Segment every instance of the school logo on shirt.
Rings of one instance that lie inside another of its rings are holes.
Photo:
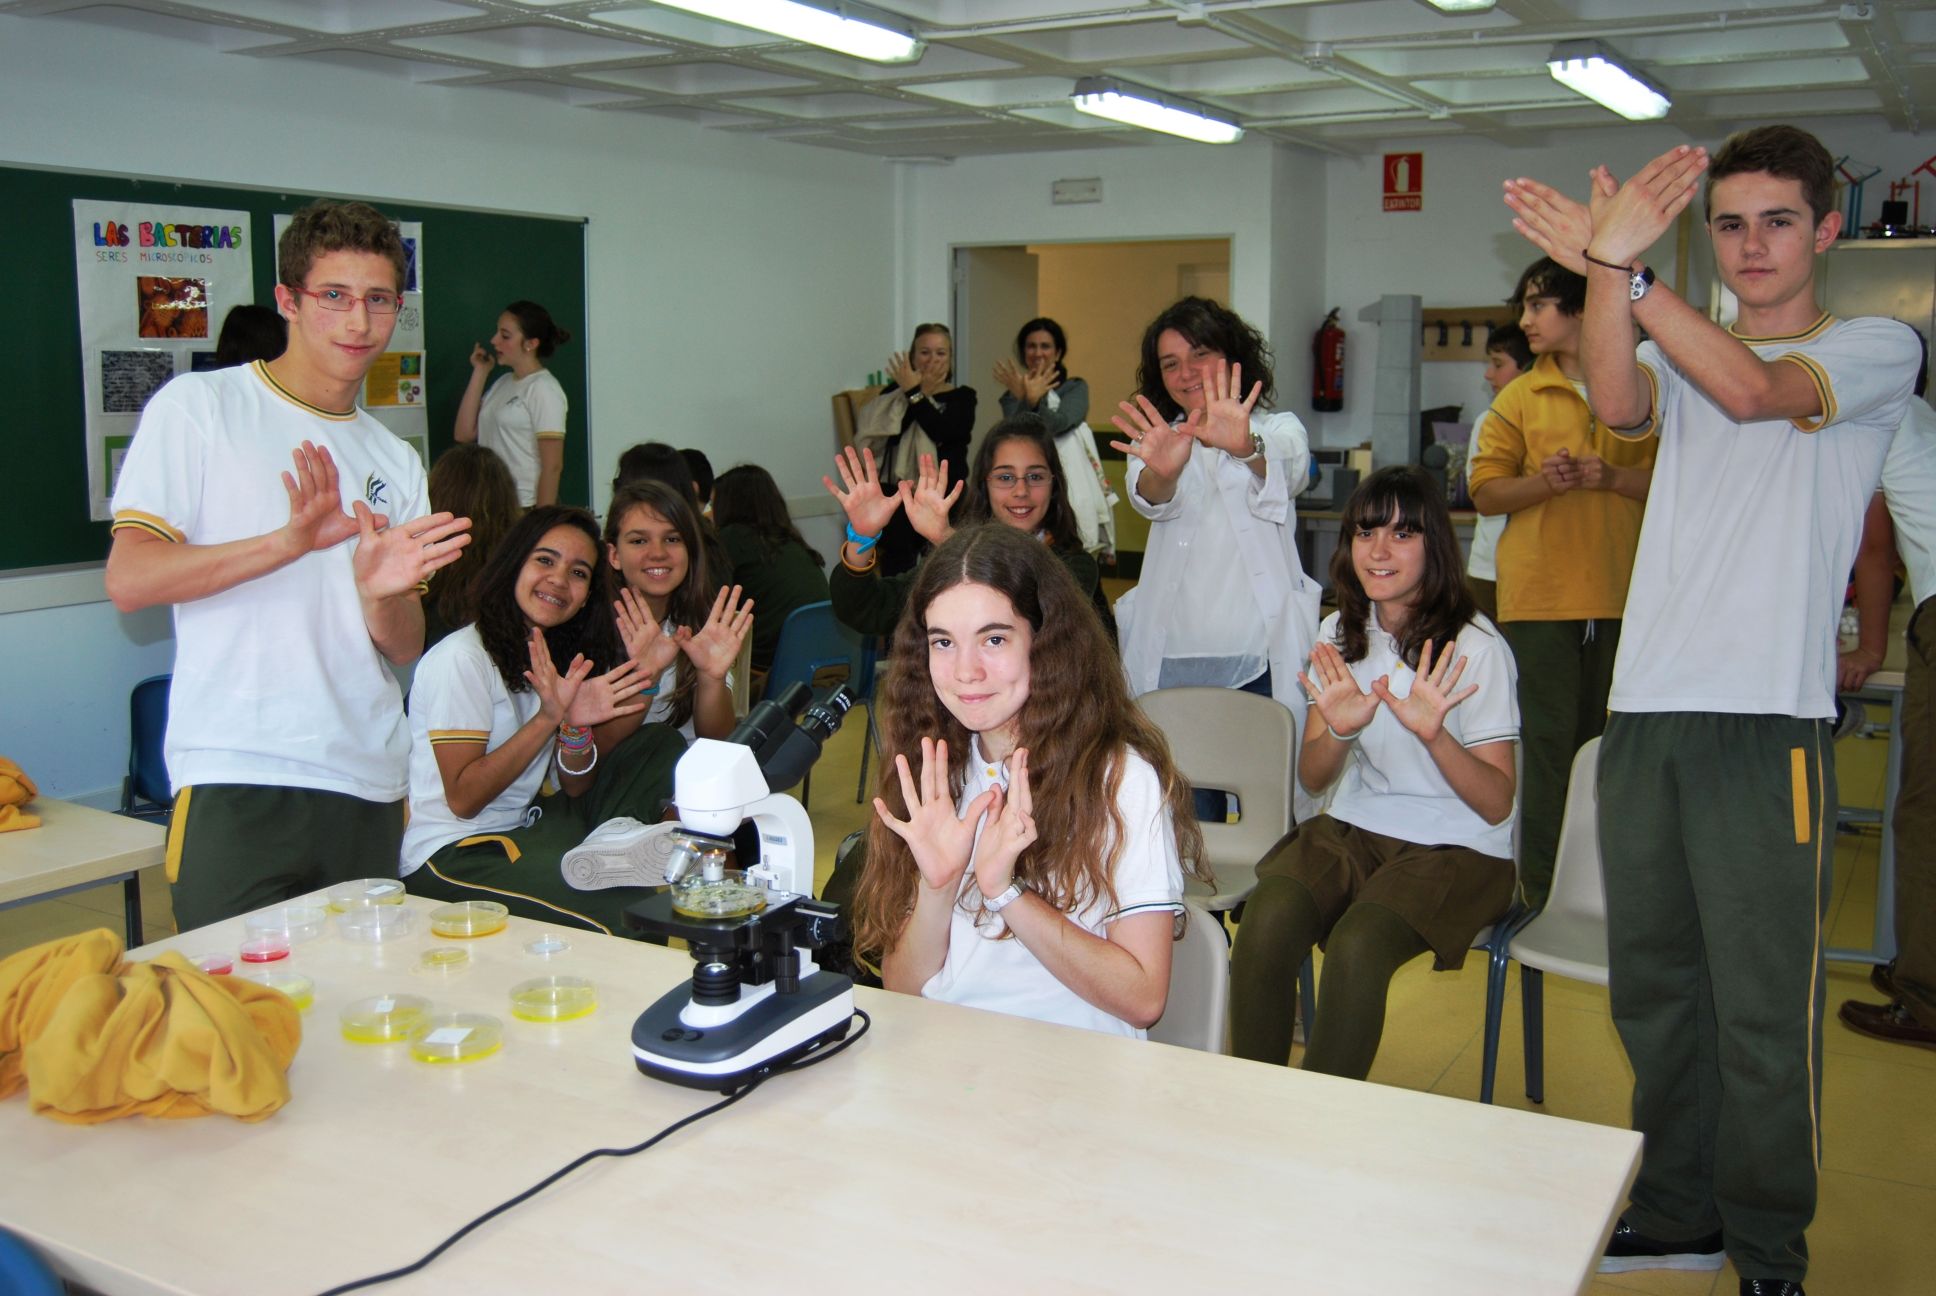
[[[373,506],[386,504],[385,494],[389,487],[387,482],[373,472],[366,480],[364,491],[364,497],[367,503]]]

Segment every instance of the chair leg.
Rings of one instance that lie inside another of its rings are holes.
[[[1303,1027],[1304,1041],[1308,1046],[1312,1025],[1315,1019],[1314,959],[1308,954],[1298,974],[1299,994],[1299,1019]]]
[[[1496,944],[1490,952],[1489,961],[1482,1061],[1481,1103],[1490,1104],[1493,1100],[1499,1042],[1503,1015],[1503,1003],[1510,960],[1502,944]]]
[[[870,702],[865,704],[867,711],[867,730],[863,743],[863,748],[856,794],[856,804],[864,804],[866,797],[867,773],[871,751],[879,742],[875,719],[875,708]]]
[[[126,932],[127,948],[131,950],[145,943],[139,879],[139,874],[131,874],[124,880],[124,916]]]
[[[1536,1103],[1543,1103],[1544,1095],[1543,1066],[1543,973],[1522,964],[1522,990],[1525,1051],[1526,1091],[1528,1099]]]

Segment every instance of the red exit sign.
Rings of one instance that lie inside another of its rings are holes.
[[[1388,153],[1384,155],[1383,176],[1383,211],[1422,211],[1422,152]]]

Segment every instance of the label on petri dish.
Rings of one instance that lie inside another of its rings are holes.
[[[368,887],[366,894],[372,897],[392,895],[402,889],[401,883],[392,882],[380,882]]]
[[[460,1044],[472,1034],[472,1027],[442,1027],[428,1033],[422,1039],[420,1043],[437,1046],[448,1046]]]
[[[380,1014],[387,1014],[393,1011],[395,1007],[394,1000],[388,996],[375,1000],[371,1007],[371,1011]]]

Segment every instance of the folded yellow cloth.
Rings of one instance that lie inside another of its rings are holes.
[[[109,929],[98,930],[27,949],[0,962],[0,1099],[26,1085],[33,1111],[64,1122],[85,1124],[136,1114],[175,1118],[222,1112],[248,1122],[264,1119],[290,1100],[286,1073],[302,1039],[299,1012],[284,995],[268,987],[228,977],[209,977],[171,951],[148,963],[123,963],[121,939]]]
[[[33,800],[38,794],[37,786],[16,763],[0,755],[0,832],[23,830],[39,827],[40,818],[17,808]]]

